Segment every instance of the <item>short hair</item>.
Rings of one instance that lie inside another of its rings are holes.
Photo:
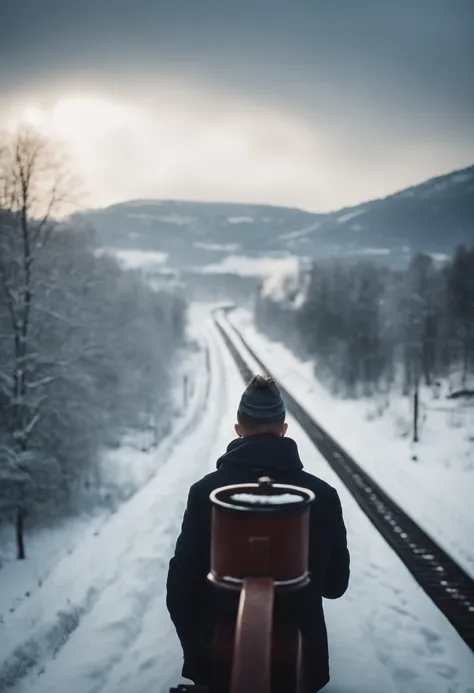
[[[272,433],[278,433],[281,429],[285,421],[285,417],[280,417],[277,419],[270,420],[266,419],[255,419],[246,416],[240,412],[237,412],[237,422],[246,432],[251,433],[265,432]]]

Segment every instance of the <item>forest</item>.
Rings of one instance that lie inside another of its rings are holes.
[[[23,130],[0,143],[0,527],[10,524],[15,533],[18,559],[26,557],[25,529],[111,501],[100,475],[100,452],[104,447],[117,445],[126,430],[154,426],[159,435],[170,412],[165,404],[172,383],[173,359],[184,339],[186,305],[181,295],[151,288],[138,271],[123,271],[113,256],[98,252],[93,229],[68,222],[67,210],[73,207],[76,184],[67,163],[54,144],[31,130]]]
[[[389,393],[393,387],[401,388],[404,394],[416,391],[422,383],[435,389],[440,378],[455,376],[451,380],[458,392],[468,389],[474,369],[474,248],[459,246],[450,260],[440,265],[430,255],[416,254],[405,270],[394,270],[368,262],[345,264],[336,261],[316,263],[299,280],[299,285],[277,302],[260,290],[256,303],[256,320],[259,327],[273,337],[284,342],[300,355],[314,359],[317,377],[325,381],[335,393],[348,397],[371,396],[377,393]]]

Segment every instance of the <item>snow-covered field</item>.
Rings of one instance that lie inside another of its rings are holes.
[[[14,602],[23,589],[22,573],[29,570],[27,561],[0,571],[0,690],[18,693],[165,693],[170,685],[180,682],[181,652],[166,611],[164,590],[168,563],[179,528],[189,485],[210,470],[232,436],[235,410],[244,385],[209,316],[209,307],[197,306],[191,328],[209,351],[208,369],[204,354],[189,408],[175,426],[168,440],[150,454],[156,458],[156,475],[100,527],[77,530],[74,543],[50,561],[48,573],[27,598]],[[380,537],[295,421],[289,419],[290,431],[297,442],[307,470],[320,475],[339,490],[344,510],[352,558],[352,581],[345,598],[325,603],[330,641],[332,680],[327,693],[474,693],[474,661],[470,652]],[[130,449],[130,465],[135,463]]]
[[[334,397],[315,379],[313,362],[302,363],[290,350],[280,343],[271,342],[255,328],[251,313],[242,309],[229,313],[229,321],[236,326],[250,346],[279,381],[354,458],[413,518],[430,535],[474,577],[474,402],[464,403],[459,400],[435,399],[429,390],[421,390],[419,443],[412,443],[412,413],[410,400],[399,395],[392,394],[388,406],[384,399],[351,400]]]

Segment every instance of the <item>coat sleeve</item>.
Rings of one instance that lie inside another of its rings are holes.
[[[206,577],[209,570],[210,550],[210,509],[203,503],[198,490],[195,484],[190,490],[188,497],[187,505],[183,518],[181,532],[177,540],[174,555],[170,561],[167,579],[166,592],[166,604],[179,638],[184,649],[196,642],[198,636]]]
[[[347,589],[349,581],[350,571],[350,558],[347,543],[347,538],[340,500],[336,490],[333,488],[333,495],[331,499],[330,518],[330,529],[332,536],[331,548],[329,560],[324,577],[323,584],[322,596],[331,599],[336,599],[342,596]]]

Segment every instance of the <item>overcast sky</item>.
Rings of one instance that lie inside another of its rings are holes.
[[[79,0],[1,0],[0,35],[0,112],[5,123],[21,118],[47,129],[65,141],[89,191],[89,204],[105,204],[128,198],[153,197],[263,202],[299,206],[312,210],[332,209],[390,193],[414,182],[474,163],[474,2],[470,0]]]

